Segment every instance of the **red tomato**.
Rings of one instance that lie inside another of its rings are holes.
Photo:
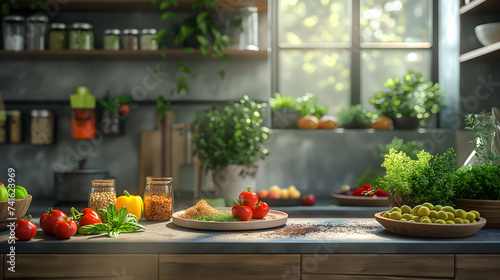
[[[306,194],[308,195],[304,195],[301,200],[302,204],[307,206],[311,206],[315,204],[316,200],[314,196],[315,195],[310,194]]]
[[[15,224],[15,236],[20,240],[30,240],[35,236],[37,231],[37,227],[34,223],[30,221],[31,217],[31,214],[28,219],[24,219],[22,218],[17,220]]]
[[[79,220],[79,224],[80,226],[84,226],[98,223],[102,223],[101,219],[98,213],[95,211],[89,208],[86,208],[82,210],[81,213],[84,214]]]
[[[372,188],[370,184],[364,184],[353,191],[352,196],[373,196],[373,192],[371,195],[365,195],[365,193],[372,190]]]
[[[389,195],[381,189],[378,190],[377,189],[374,193],[375,196],[380,197],[386,197]]]
[[[247,221],[251,219],[252,217],[252,210],[251,208],[247,206],[241,205],[241,200],[239,203],[235,204],[232,208],[231,212],[233,216],[241,221]]]
[[[119,108],[118,111],[119,109],[119,114],[122,115],[127,115],[130,111],[130,105],[127,103],[122,103],[124,104],[120,104]]]
[[[77,231],[77,225],[75,221],[69,220],[59,220],[55,222],[53,230],[54,233],[57,237],[65,239],[70,238],[70,237],[75,235]]]
[[[267,203],[265,202],[259,202],[253,209],[252,214],[252,218],[256,219],[260,219],[266,217],[269,211],[269,207]]]
[[[4,184],[0,182],[0,186],[5,187],[5,185]]]
[[[254,192],[253,191],[253,187],[245,187],[245,191],[241,192],[239,196],[239,201],[240,201],[245,205],[251,208],[252,209],[255,207],[258,201],[258,197],[256,193]]]
[[[50,235],[54,235],[54,224],[58,221],[67,219],[68,217],[65,213],[59,210],[50,210],[50,211],[46,217],[43,217],[45,214],[39,219],[41,220],[40,225],[41,227],[44,232]]]

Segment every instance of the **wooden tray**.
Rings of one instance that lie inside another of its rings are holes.
[[[297,206],[301,205],[301,198],[280,199],[265,198],[261,198],[262,201],[267,203],[270,206]]]
[[[366,197],[347,195],[336,193],[334,192],[330,195],[342,205],[349,206],[354,206],[375,207],[389,207],[388,197]]]
[[[261,219],[251,219],[250,221],[238,222],[217,222],[199,221],[179,218],[179,215],[183,214],[185,210],[174,213],[172,217],[173,223],[179,226],[184,227],[195,229],[210,230],[230,231],[249,230],[254,230],[272,228],[281,226],[287,223],[288,216],[286,213],[279,211],[274,210],[270,210],[268,214],[265,218]],[[215,208],[218,210],[232,211],[230,207]]]
[[[394,233],[405,235],[423,237],[446,238],[466,237],[474,234],[482,228],[483,228],[487,220],[481,217],[478,222],[469,224],[439,224],[417,223],[413,223],[386,218],[382,215],[387,211],[383,211],[375,214],[375,219],[387,230]]]

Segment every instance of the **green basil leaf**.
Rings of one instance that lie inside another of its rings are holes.
[[[118,236],[120,232],[121,231],[116,230],[112,230],[108,232],[108,236],[110,237],[114,237],[113,238]]]
[[[137,217],[133,214],[127,214],[126,218],[124,223],[129,223],[127,222],[134,223],[138,223],[138,221]]]
[[[120,232],[129,233],[141,230],[145,230],[145,228],[143,226],[136,223],[127,222],[127,223],[122,224],[118,229]]]
[[[77,231],[81,234],[87,235],[100,234],[108,232],[110,228],[109,227],[108,225],[100,223],[95,223],[97,224],[88,225],[80,227],[81,228]]]

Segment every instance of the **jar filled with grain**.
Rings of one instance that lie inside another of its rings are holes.
[[[52,144],[54,141],[55,127],[54,122],[54,113],[49,110],[42,109],[42,110],[31,110],[30,132],[31,144]]]
[[[66,24],[62,23],[58,23],[56,22],[51,24],[51,29],[49,33],[49,49],[52,50],[64,50],[68,48],[68,36],[66,28]]]
[[[21,117],[21,111],[17,110],[13,110],[9,112],[9,142],[12,143],[20,143],[21,141],[22,124]]]
[[[94,50],[94,34],[92,29],[92,25],[88,23],[74,23],[71,27],[69,34],[69,50]]]
[[[0,143],[6,143],[7,141],[7,112],[4,110],[0,109]]]
[[[116,199],[116,195],[115,180],[113,179],[97,179],[91,181],[90,195],[89,202],[89,206],[92,210],[96,211],[100,209],[107,209],[110,204],[114,204]]]
[[[140,42],[141,50],[157,50],[158,48],[156,38],[156,33],[157,33],[156,29],[143,29],[141,32],[141,37]]]
[[[173,194],[172,185],[173,179],[170,177],[146,177],[146,187],[144,195],[144,208],[145,218],[149,220],[156,221],[162,221],[170,219],[172,217],[173,201]]]
[[[123,50],[138,50],[139,46],[138,34],[139,34],[138,30],[136,29],[124,29],[122,33],[122,46]]]
[[[118,29],[107,29],[104,31],[103,42],[103,49],[106,50],[120,50],[120,30]]]

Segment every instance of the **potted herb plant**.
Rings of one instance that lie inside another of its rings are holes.
[[[257,162],[268,155],[268,150],[263,146],[272,131],[263,125],[263,118],[267,104],[253,102],[248,96],[244,96],[239,102],[229,104],[224,106],[198,112],[194,121],[196,129],[193,136],[193,140],[196,146],[194,153],[205,167],[212,172],[213,182],[216,190],[215,194],[229,200],[237,198],[243,186],[254,186],[257,169]]]
[[[275,97],[269,99],[272,115],[272,128],[296,128],[298,120],[303,116],[312,115],[316,116],[318,119],[326,114],[327,108],[321,105],[317,100],[317,95],[311,93],[307,93],[303,96],[297,98],[293,98],[289,96],[283,96],[278,93],[275,93]]]
[[[359,129],[368,128],[371,122],[371,118],[368,111],[364,109],[361,104],[351,106],[348,110],[343,110],[339,111],[338,116],[338,122],[340,127],[351,129]]]
[[[442,94],[443,92],[438,83],[434,83],[423,77],[421,73],[416,72],[413,70],[409,70],[408,73],[401,78],[389,79],[383,84],[387,88],[387,92],[379,92],[370,100],[379,114],[389,117],[393,120],[395,129],[413,129],[417,128],[419,124],[425,126],[426,122],[431,115],[439,112],[442,105]]]
[[[102,114],[100,122],[100,128],[103,134],[120,134],[122,131],[122,117],[126,116],[130,111],[130,106],[129,104],[132,100],[132,96],[124,94],[115,98],[107,97],[107,100],[98,100],[97,103],[103,107]]]
[[[466,211],[475,210],[479,211],[483,217],[487,220],[485,227],[490,228],[500,228],[500,165],[498,163],[500,156],[497,150],[499,144],[499,139],[494,139],[499,136],[500,127],[499,122],[500,117],[498,109],[493,108],[493,114],[485,114],[467,115],[465,121],[468,129],[473,137],[474,151],[469,157],[464,166],[456,171],[455,194],[455,204]]]
[[[453,149],[451,148],[441,155],[434,156],[422,150],[417,156],[416,160],[412,159],[404,152],[391,149],[385,157],[382,167],[385,167],[386,173],[383,177],[379,177],[374,187],[375,190],[381,189],[388,193],[389,203],[391,207],[395,206],[399,207],[405,204],[413,207],[420,203],[427,202],[443,205],[453,205],[453,185],[455,174],[455,155]]]

